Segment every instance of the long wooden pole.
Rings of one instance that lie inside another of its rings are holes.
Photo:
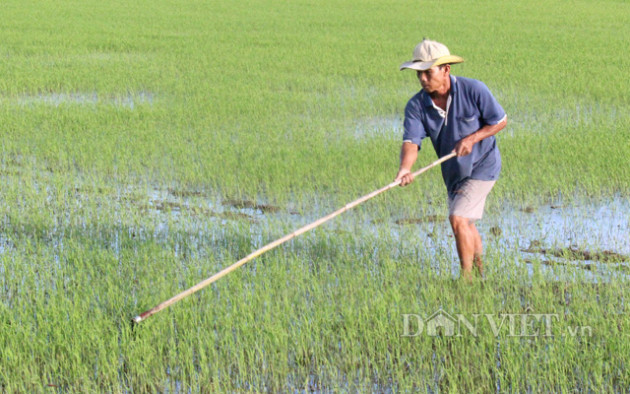
[[[245,264],[253,259],[274,248],[324,223],[346,211],[386,191],[399,185],[401,181],[397,180],[380,189],[375,191],[347,204],[340,209],[328,215],[321,218],[316,221],[280,238],[253,252],[237,262],[190,288],[163,302],[156,306],[133,318],[134,323],[139,323],[145,320],[152,315],[166,308],[184,298],[202,289]],[[414,178],[415,177],[457,155],[454,151],[427,166],[413,173]]]

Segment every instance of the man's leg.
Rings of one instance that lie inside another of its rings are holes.
[[[483,249],[482,240],[480,234],[476,228],[474,222],[471,222],[471,226],[472,230],[475,235],[474,260],[473,258],[474,266],[476,266],[481,277],[483,277],[483,266],[482,261]]]
[[[483,248],[481,237],[474,223],[483,216],[483,210],[485,205],[486,197],[494,185],[495,181],[483,181],[469,180],[462,184],[459,189],[449,197],[449,218],[456,240],[456,244],[462,270],[462,276],[468,279],[471,279],[473,264],[478,268],[480,274],[483,276],[482,256]]]
[[[453,231],[456,240],[456,244],[463,276],[467,279],[471,279],[473,263],[480,264],[481,258],[479,251],[481,248],[481,238],[472,220],[464,217],[452,215],[449,218]]]

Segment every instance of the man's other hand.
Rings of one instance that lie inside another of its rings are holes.
[[[400,169],[394,181],[402,180],[401,181],[400,186],[405,186],[413,182],[414,178],[414,177],[410,170],[406,169]]]
[[[472,151],[472,149],[475,143],[474,138],[471,134],[470,136],[465,137],[458,141],[455,146],[454,150],[459,157],[469,155]]]

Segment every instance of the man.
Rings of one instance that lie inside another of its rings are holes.
[[[411,169],[417,157],[423,138],[430,137],[436,152],[441,157],[455,151],[457,156],[443,163],[441,167],[448,194],[449,218],[456,241],[463,277],[471,280],[473,263],[483,275],[481,236],[475,226],[475,221],[482,218],[486,198],[498,178],[501,167],[501,159],[494,135],[505,127],[507,118],[504,111],[484,84],[477,80],[450,75],[451,64],[464,62],[461,57],[451,55],[447,47],[440,43],[425,39],[414,48],[412,60],[401,65],[400,70],[407,69],[416,70],[422,89],[408,101],[405,111],[403,142],[400,157],[400,165],[396,180],[401,180],[401,186],[405,186],[413,181]]]

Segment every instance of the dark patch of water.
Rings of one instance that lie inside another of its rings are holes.
[[[167,190],[170,195],[177,197],[189,198],[190,197],[209,197],[206,193],[200,190],[183,190],[172,188],[168,188]]]
[[[399,225],[403,225],[416,224],[432,222],[438,222],[445,221],[447,217],[440,215],[428,215],[424,217],[414,218],[408,218],[398,219],[394,222]]]
[[[601,267],[595,263],[583,262],[566,261],[558,260],[553,260],[549,259],[547,260],[541,260],[540,263],[546,266],[553,267],[561,266],[565,267],[581,269],[589,271],[596,271]],[[630,268],[624,265],[618,264],[606,266],[610,270],[614,270],[625,273],[630,273]],[[530,260],[524,260],[528,264],[534,264],[534,262]]]
[[[490,234],[495,237],[499,237],[501,236],[503,232],[501,228],[497,226],[494,226],[489,229]]]
[[[242,208],[258,210],[264,213],[274,213],[280,211],[280,207],[269,204],[258,204],[252,201],[248,200],[227,200],[222,203],[226,206],[231,206],[238,209],[244,209]]]
[[[561,257],[570,260],[590,260],[602,262],[619,262],[630,261],[630,257],[609,250],[605,250],[598,252],[591,252],[587,250],[580,250],[574,247],[562,248],[553,248],[547,249],[530,245],[530,247],[526,249],[521,249],[522,252],[530,253],[534,253],[546,255],[551,255],[557,257]]]

